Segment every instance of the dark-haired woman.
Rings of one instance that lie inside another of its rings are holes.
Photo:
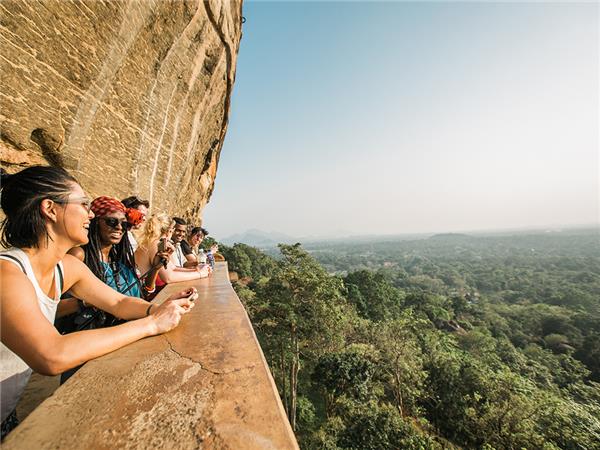
[[[186,259],[184,267],[192,267],[196,266],[200,264],[206,264],[206,259],[202,263],[198,257],[198,248],[204,237],[204,230],[200,227],[193,227],[189,233],[187,239],[183,239],[180,244],[181,250]]]
[[[91,205],[91,210],[95,216],[90,222],[88,235],[89,241],[86,245],[74,248],[68,252],[83,261],[98,278],[122,294],[142,298],[142,289],[136,273],[135,261],[128,237],[129,224],[126,217],[126,208],[118,199],[104,196],[94,199]],[[157,266],[155,273],[159,270]]]
[[[133,253],[128,238],[129,224],[126,217],[127,209],[120,201],[111,197],[103,196],[92,200],[91,209],[95,216],[90,222],[88,232],[89,242],[83,246],[71,249],[68,253],[83,261],[96,277],[120,293],[129,296],[143,298],[142,284],[137,275]],[[77,331],[111,326],[119,322],[115,317],[81,301],[77,300],[77,312],[69,317],[73,320],[72,331]],[[155,279],[160,267],[160,257],[155,257],[154,268],[148,275]],[[66,372],[61,375],[61,385],[80,368],[76,367]]]
[[[35,166],[9,176],[2,172],[2,193],[0,202],[6,218],[2,224],[1,244],[10,249],[0,254],[0,272],[2,280],[0,287],[0,360],[1,392],[0,405],[3,435],[16,425],[15,407],[33,369],[42,374],[55,375],[147,336],[163,333],[175,327],[182,317],[193,305],[188,296],[197,295],[192,288],[175,294],[160,306],[149,304],[141,299],[121,294],[102,282],[79,259],[67,254],[68,249],[88,243],[88,227],[94,216],[90,209],[90,201],[75,179],[65,171],[58,168]],[[53,323],[60,294],[68,290],[88,303],[117,317],[131,321],[108,329],[97,329],[62,335],[54,328]]]

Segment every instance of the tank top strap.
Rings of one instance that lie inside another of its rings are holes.
[[[25,275],[27,275],[27,272],[25,267],[21,260],[15,256],[11,254],[0,254],[0,259],[8,260],[9,261],[18,266]]]
[[[31,282],[39,299],[40,297],[57,302],[60,298],[64,285],[64,267],[62,261],[59,261],[55,268],[54,273],[55,295],[53,299],[49,298],[42,290],[36,278],[27,254],[22,250],[18,248],[10,248],[10,249],[0,252],[0,259],[8,261],[18,266]]]

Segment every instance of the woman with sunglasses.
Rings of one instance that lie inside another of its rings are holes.
[[[86,245],[74,248],[68,252],[83,261],[98,278],[119,292],[125,295],[142,298],[143,296],[140,282],[137,276],[134,257],[129,241],[127,232],[130,226],[126,218],[127,209],[119,200],[105,196],[95,198],[91,205],[91,210],[95,216],[90,222],[88,235],[89,241]]]
[[[130,225],[126,218],[127,208],[117,199],[106,196],[101,196],[93,200],[90,207],[95,216],[90,222],[88,234],[89,242],[83,246],[71,249],[68,253],[83,261],[96,277],[123,295],[144,298],[142,286],[137,274],[133,252],[128,239],[128,232]],[[107,313],[78,299],[67,299],[60,303],[77,301],[75,313],[61,319],[63,326],[62,331],[71,332],[106,327],[116,325],[122,321]],[[61,375],[61,384],[71,377],[81,367],[76,367],[66,372]],[[153,268],[148,275],[155,279],[158,272],[159,265],[156,260]],[[156,255],[154,259],[160,261],[160,255]]]
[[[10,249],[0,253],[0,336],[0,372],[1,388],[0,407],[3,436],[18,423],[15,412],[16,405],[33,369],[42,374],[55,375],[145,337],[163,333],[177,326],[182,316],[193,307],[193,298],[197,295],[193,288],[176,293],[160,306],[150,304],[139,298],[123,295],[98,279],[87,266],[67,252],[71,248],[89,243],[88,230],[94,214],[90,209],[90,202],[76,180],[62,168],[34,166],[13,175],[2,173],[1,182],[2,193],[0,203],[6,217],[2,224],[1,244]],[[106,312],[129,322],[114,327],[90,330],[64,335],[59,334],[53,323],[60,294],[67,291]]]
[[[159,270],[161,259],[170,257],[167,252],[154,255],[152,268],[144,275],[145,283],[141,282],[138,276],[132,249],[130,245],[128,232],[130,225],[127,216],[129,211],[118,199],[102,196],[95,199],[91,204],[91,210],[95,216],[90,222],[88,235],[89,241],[85,246],[72,248],[69,253],[82,261],[88,266],[95,276],[114,289],[125,295],[142,298],[146,297],[147,285],[153,285]],[[69,316],[71,320],[70,331],[77,331],[83,328],[97,328],[115,324],[115,318],[79,301],[76,307],[76,314]],[[59,305],[59,315],[61,315],[61,305]],[[60,304],[72,301],[64,300]]]

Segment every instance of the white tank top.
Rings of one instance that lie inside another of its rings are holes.
[[[14,410],[22,393],[26,386],[32,371],[23,360],[0,342],[0,409],[2,422]],[[53,325],[57,307],[61,295],[63,266],[61,261],[55,269],[55,283],[56,289],[55,298],[49,298],[41,289],[35,276],[27,254],[19,249],[13,248],[0,253],[0,259],[11,262],[18,266],[20,270],[23,270],[34,287],[41,312]],[[19,301],[16,297],[10,301]]]

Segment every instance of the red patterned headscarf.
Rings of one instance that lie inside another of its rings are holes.
[[[145,216],[142,212],[137,209],[133,208],[127,208],[126,213],[126,217],[129,224],[135,227],[142,224],[145,220]]]
[[[115,212],[119,212],[126,213],[126,207],[118,200],[112,197],[105,196],[101,196],[93,200],[91,207],[92,211],[96,217],[103,217],[111,213]]]

